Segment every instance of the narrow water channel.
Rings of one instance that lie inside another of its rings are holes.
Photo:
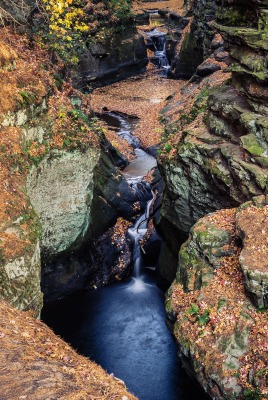
[[[142,257],[138,242],[146,232],[147,219],[153,194],[149,194],[147,210],[139,218],[129,230],[129,234],[132,238],[134,243],[133,259],[134,269],[132,278],[123,283],[114,284],[75,296],[66,300],[47,305],[43,309],[42,318],[55,332],[61,336],[82,354],[101,365],[105,370],[124,381],[128,389],[132,392],[141,400],[204,400],[203,394],[193,384],[182,370],[177,354],[177,347],[165,323],[164,294],[157,286],[154,272],[142,267]],[[142,178],[155,164],[155,159],[142,150],[137,148],[136,152],[137,158],[131,162],[124,172],[129,184],[147,184],[142,182]],[[119,122],[119,134],[123,135],[131,140],[131,127],[122,116],[110,115]],[[139,144],[135,142],[134,148]]]

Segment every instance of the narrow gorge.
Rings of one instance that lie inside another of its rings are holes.
[[[0,73],[2,81],[0,103],[0,342],[0,399],[13,399],[206,400],[260,400],[268,397],[268,323],[267,231],[268,217],[267,187],[268,13],[268,0],[211,0],[120,1],[32,0],[0,1]]]

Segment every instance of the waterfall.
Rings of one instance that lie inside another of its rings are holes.
[[[148,202],[145,212],[136,220],[132,227],[131,226],[128,230],[129,235],[133,242],[133,262],[134,266],[133,271],[133,276],[140,279],[142,270],[142,257],[140,245],[140,241],[142,240],[146,233],[150,214],[150,208],[154,198],[154,194],[151,190],[152,198]]]
[[[166,52],[166,34],[161,31],[157,29],[155,29],[145,34],[147,47],[153,50],[154,52],[154,56],[152,60],[160,70],[160,74],[165,77],[168,77],[170,70],[171,66],[167,57]]]
[[[128,183],[135,192],[142,192],[147,200],[147,205],[144,212],[138,217],[132,226],[128,229],[128,233],[133,243],[133,275],[134,283],[139,285],[135,289],[142,288],[142,255],[140,246],[140,242],[147,232],[147,227],[150,215],[150,208],[154,199],[154,194],[150,186],[143,178],[149,171],[157,165],[155,158],[146,153],[145,151],[140,148],[140,141],[131,134],[131,126],[126,118],[119,114],[112,112],[108,112],[109,117],[116,119],[119,124],[117,134],[125,139],[134,149],[136,156],[123,171],[123,172]]]

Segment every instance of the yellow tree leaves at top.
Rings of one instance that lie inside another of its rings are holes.
[[[83,46],[84,41],[83,34],[89,32],[89,27],[86,14],[84,9],[85,1],[77,0],[38,0],[40,8],[42,11],[42,15],[45,16],[48,21],[49,32],[45,36],[51,46],[60,56],[66,63],[74,65],[78,63],[79,59],[77,52],[77,46]]]
[[[41,24],[40,28],[46,41],[60,56],[67,64],[77,64],[79,60],[79,56],[84,50],[86,45],[92,41],[110,40],[114,33],[122,33],[132,20],[131,5],[131,0],[96,0],[92,1],[88,0],[37,0],[41,11],[41,16],[45,17],[47,23]]]
[[[43,6],[48,14],[49,18],[49,25],[50,33],[53,34],[60,35],[61,37],[65,36],[67,40],[71,41],[73,33],[85,32],[89,30],[88,26],[85,22],[85,14],[83,8],[78,5],[76,1],[70,0],[42,0]]]

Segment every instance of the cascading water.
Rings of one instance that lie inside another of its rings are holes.
[[[154,52],[154,56],[151,60],[157,65],[160,70],[160,74],[165,77],[168,77],[171,67],[171,66],[166,54],[166,34],[158,29],[154,29],[154,30],[145,33],[147,47],[153,50]]]
[[[147,227],[150,214],[150,208],[153,201],[154,195],[152,191],[152,200],[148,201],[145,213],[140,216],[136,221],[132,227],[128,229],[129,236],[132,238],[134,244],[133,255],[133,265],[134,263],[133,271],[133,275],[136,279],[140,279],[142,270],[142,260],[141,251],[139,243],[144,237],[147,231]]]
[[[69,343],[82,354],[90,358],[99,364],[111,374],[123,380],[128,388],[132,392],[141,400],[206,400],[202,393],[194,387],[181,368],[177,355],[177,347],[165,324],[164,293],[157,287],[152,271],[143,271],[142,266],[142,259],[139,243],[146,231],[151,206],[153,199],[153,194],[148,185],[142,178],[156,163],[155,159],[141,149],[135,148],[138,157],[130,163],[124,171],[130,185],[149,194],[147,208],[128,231],[134,242],[134,268],[133,277],[128,281],[103,287],[66,300],[46,306],[42,313],[42,319]],[[121,116],[113,115],[119,122],[119,133],[131,134],[129,122]]]
[[[148,171],[157,166],[155,158],[149,155],[144,151],[142,149],[138,148],[140,144],[137,138],[133,137],[131,133],[131,128],[127,121],[122,116],[113,113],[109,113],[110,117],[117,118],[120,123],[120,128],[118,134],[130,143],[135,151],[136,157],[123,171],[130,186],[135,187],[136,190],[140,190],[144,188],[149,195],[147,205],[145,211],[138,217],[133,226],[128,229],[128,233],[133,242],[133,281],[134,285],[133,289],[142,288],[142,259],[140,243],[147,231],[147,227],[150,214],[150,208],[154,198],[154,194],[148,183],[142,180]]]

